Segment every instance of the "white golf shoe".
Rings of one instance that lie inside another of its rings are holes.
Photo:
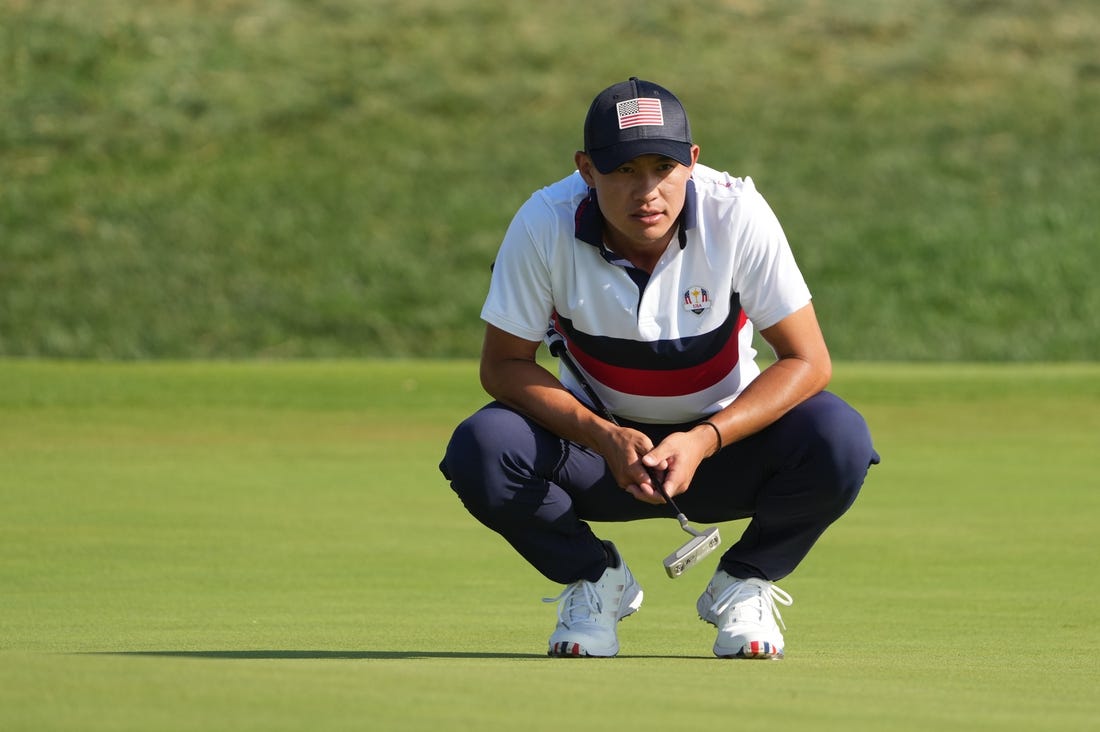
[[[618,567],[608,567],[597,582],[580,580],[569,585],[556,598],[544,598],[544,602],[558,602],[558,623],[549,640],[548,656],[565,657],[578,657],[582,656],[605,657],[615,656],[619,649],[616,628],[618,621],[638,610],[643,601],[643,592],[612,543],[605,541],[618,561]]]
[[[770,582],[757,578],[737,579],[719,568],[696,603],[700,618],[719,629],[713,648],[714,655],[723,658],[761,659],[779,659],[783,657],[784,640],[779,625],[783,622],[776,603],[789,607],[793,602],[791,596]]]

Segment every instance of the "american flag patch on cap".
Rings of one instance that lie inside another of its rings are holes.
[[[664,122],[661,101],[656,98],[637,98],[620,102],[616,106],[619,129],[625,129],[638,126],[650,125],[663,126]]]

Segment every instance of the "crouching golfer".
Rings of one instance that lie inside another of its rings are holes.
[[[807,289],[777,218],[749,178],[737,178],[699,164],[684,108],[671,92],[653,83],[633,78],[605,89],[593,100],[584,124],[584,149],[573,156],[577,172],[535,193],[515,215],[498,252],[482,317],[487,323],[480,368],[481,383],[494,400],[456,427],[440,468],[471,514],[506,540],[548,579],[566,585],[558,600],[558,623],[548,642],[551,656],[615,656],[619,649],[616,622],[640,608],[643,592],[614,545],[597,537],[588,524],[674,516],[653,483],[653,473],[691,521],[707,524],[752,517],[743,534],[724,554],[697,603],[697,614],[718,629],[712,652],[722,658],[781,658],[785,647],[776,604],[791,605],[791,597],[774,584],[796,568],[823,532],[853,504],[870,465],[878,462],[864,419],[849,405],[824,389],[831,377],[831,362]],[[604,420],[591,409],[577,379],[566,369],[557,378],[536,363],[536,351],[549,324],[564,341],[568,354],[620,424]],[[754,362],[753,327],[774,350],[777,360],[761,372]]]

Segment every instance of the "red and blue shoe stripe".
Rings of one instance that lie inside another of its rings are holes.
[[[560,641],[553,644],[550,649],[548,655],[556,657],[579,657],[588,655],[577,642]]]
[[[782,658],[783,654],[782,648],[779,647],[766,641],[751,641],[744,646],[738,656],[742,658],[755,659],[759,659]]]

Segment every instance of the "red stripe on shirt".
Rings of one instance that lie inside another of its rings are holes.
[[[566,336],[569,353],[584,370],[602,385],[621,393],[650,397],[669,397],[682,396],[702,391],[720,382],[734,369],[739,359],[739,333],[747,321],[746,313],[742,309],[738,314],[737,325],[722,349],[714,356],[706,361],[691,367],[668,370],[636,369],[611,365],[597,359],[578,349],[575,343]]]

